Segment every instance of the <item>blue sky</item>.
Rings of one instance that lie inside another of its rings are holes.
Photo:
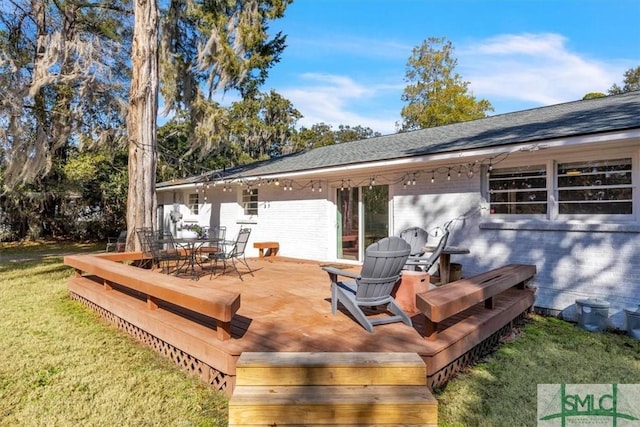
[[[340,124],[367,126],[384,134],[393,133],[403,104],[400,98],[406,83],[404,79],[406,63],[412,49],[430,37],[445,37],[453,43],[458,64],[456,69],[476,97],[490,101],[498,114],[580,99],[588,92],[605,92],[614,83],[621,85],[624,71],[640,65],[640,0],[295,0],[287,9],[285,18],[272,23],[269,31],[281,31],[287,35],[287,45],[280,62],[271,69],[264,91],[273,89],[290,100],[305,117],[298,122],[298,127],[323,122],[336,127]]]

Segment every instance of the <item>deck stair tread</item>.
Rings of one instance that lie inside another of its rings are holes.
[[[229,426],[275,425],[281,426],[292,425],[367,425],[371,426],[396,425],[437,426],[437,403],[426,384],[426,367],[420,356],[415,353],[364,353],[293,352],[277,353],[260,352],[241,354],[236,367],[236,387],[229,403]]]
[[[423,385],[426,374],[426,368],[421,358],[415,353],[385,353],[363,352],[359,353],[293,352],[280,352],[275,358],[273,353],[265,352],[243,353],[236,370],[237,376],[237,385],[393,385]]]

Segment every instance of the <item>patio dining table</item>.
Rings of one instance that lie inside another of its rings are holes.
[[[441,285],[446,284],[450,282],[450,275],[451,255],[465,254],[469,254],[471,252],[468,248],[457,246],[445,246],[441,253],[439,257],[439,265],[440,283]],[[432,252],[436,250],[436,246],[426,246],[422,248],[426,252]]]
[[[178,245],[187,253],[189,260],[189,269],[193,278],[197,280],[199,277],[196,269],[196,265],[201,265],[198,261],[198,254],[205,245],[215,244],[216,246],[222,239],[215,237],[200,238],[196,237],[192,237],[188,238],[184,237],[183,238],[159,239],[158,242],[164,244],[170,244],[174,243]]]

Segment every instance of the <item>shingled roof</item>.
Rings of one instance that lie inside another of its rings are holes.
[[[378,137],[321,147],[248,165],[227,169],[224,173],[224,178],[265,176],[378,161],[502,146],[513,144],[534,143],[552,139],[582,136],[640,128],[640,92],[636,91],[624,94],[571,102],[499,115],[471,121],[408,132],[392,134]],[[162,187],[206,181],[221,174],[217,171],[180,180],[158,183],[157,187]]]

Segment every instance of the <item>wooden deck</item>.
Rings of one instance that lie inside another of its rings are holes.
[[[331,312],[329,278],[318,263],[276,257],[248,259],[254,275],[245,274],[242,281],[233,272],[209,279],[208,275],[195,282],[184,278],[185,286],[197,285],[241,293],[241,304],[231,322],[231,339],[224,341],[215,338],[215,333],[194,332],[194,336],[199,337],[205,350],[199,350],[205,363],[220,371],[225,378],[220,388],[233,388],[235,384],[235,365],[242,352],[414,352],[420,355],[427,365],[427,380],[431,387],[440,385],[458,370],[488,351],[498,342],[500,335],[530,308],[533,302],[533,296],[523,299],[520,294],[505,292],[496,298],[494,310],[485,310],[483,303],[469,309],[473,323],[466,322],[464,328],[447,326],[455,323],[455,317],[442,323],[437,339],[429,341],[424,338],[424,316],[419,314],[412,316],[413,328],[400,323],[376,326],[373,334],[367,332],[343,310],[334,316]],[[81,295],[79,299],[108,318],[100,302]],[[189,370],[188,362],[179,362]]]

